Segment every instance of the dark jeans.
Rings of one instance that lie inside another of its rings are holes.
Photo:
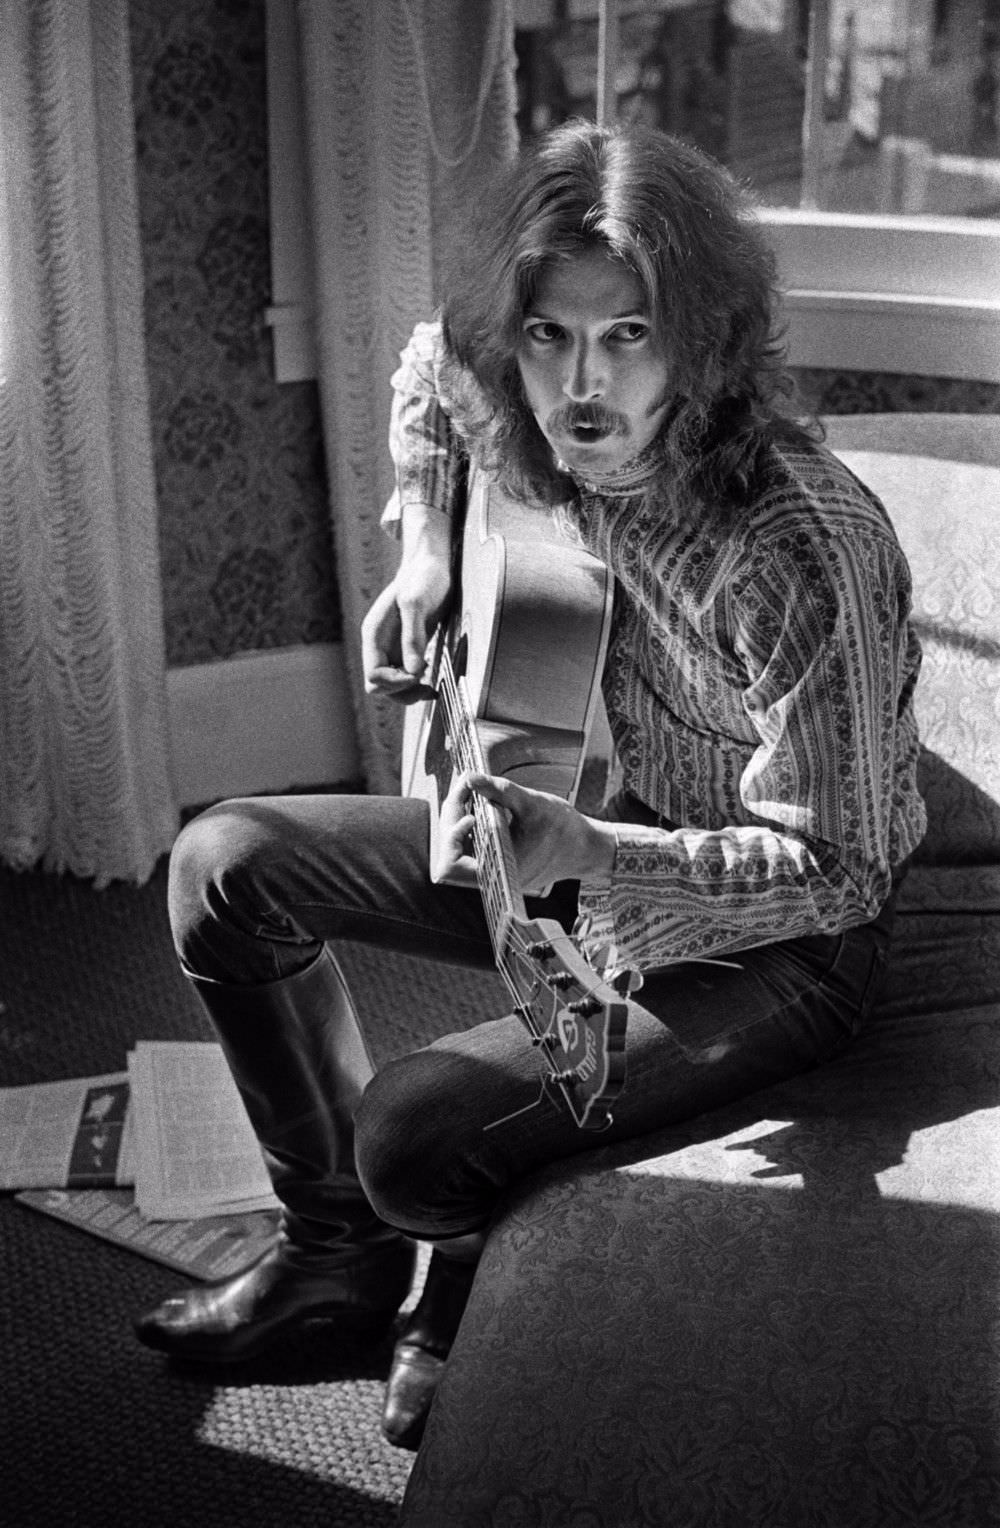
[[[650,975],[629,1005],[626,1084],[614,1104],[612,1125],[598,1136],[580,1131],[568,1113],[541,1092],[539,1059],[518,1016],[492,1017],[387,1064],[368,1085],[356,1121],[357,1168],[371,1201],[383,1219],[416,1237],[445,1238],[482,1229],[509,1183],[543,1164],[686,1119],[829,1059],[850,1042],[871,1007],[887,957],[892,920],[892,899],[876,920],[834,936],[820,935],[765,945],[734,956],[739,968],[688,962]],[[491,968],[492,952],[478,892],[433,884],[428,879],[426,806],[411,799],[326,795],[245,799],[216,806],[189,825],[177,840],[171,863],[170,912],[178,953],[192,975],[229,984],[268,984],[302,969],[316,957],[324,941],[349,940],[465,966]],[[577,887],[564,882],[546,900],[529,899],[529,912],[573,924]]]

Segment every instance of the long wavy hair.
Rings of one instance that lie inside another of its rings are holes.
[[[714,517],[721,526],[745,502],[762,446],[775,436],[801,434],[785,403],[792,390],[775,324],[776,286],[774,259],[748,201],[728,171],[686,142],[644,127],[600,128],[581,120],[553,130],[489,187],[446,275],[442,307],[446,385],[471,452],[501,477],[510,489],[552,504],[571,498],[576,488],[559,468],[526,402],[517,362],[523,318],[550,263],[597,247],[625,264],[643,288],[654,335],[668,361],[671,406],[661,434],[662,466],[647,491],[681,519]]]

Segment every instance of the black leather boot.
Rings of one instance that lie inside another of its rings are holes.
[[[432,1255],[424,1288],[419,1301],[396,1343],[383,1406],[382,1429],[388,1441],[398,1447],[413,1450],[418,1449],[432,1403],[472,1288],[477,1265],[475,1261],[460,1261],[435,1249]]]
[[[415,1263],[413,1243],[376,1217],[354,1172],[353,1115],[373,1070],[343,976],[326,948],[308,968],[288,978],[264,985],[238,986],[193,979],[218,1035],[260,1144],[283,1214],[278,1242],[250,1269],[218,1285],[187,1290],[169,1298],[134,1322],[137,1337],[146,1345],[175,1357],[205,1362],[234,1362],[253,1358],[308,1319],[331,1318],[346,1333],[379,1336],[387,1331],[410,1289]]]
[[[320,1259],[296,1260],[296,1250],[283,1237],[248,1270],[219,1285],[193,1289],[170,1296],[134,1323],[135,1333],[142,1343],[173,1358],[202,1363],[237,1363],[253,1359],[308,1320],[330,1319],[334,1333],[377,1342],[387,1333],[411,1286],[414,1266],[413,1248],[407,1244],[383,1248],[367,1257],[360,1253],[351,1260],[326,1269]]]

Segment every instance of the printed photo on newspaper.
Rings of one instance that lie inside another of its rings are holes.
[[[130,1092],[127,1072],[0,1089],[0,1189],[119,1187],[132,1184]]]

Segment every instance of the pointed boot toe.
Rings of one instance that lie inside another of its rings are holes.
[[[413,1343],[401,1342],[396,1346],[391,1370],[387,1385],[382,1418],[382,1431],[387,1440],[396,1447],[416,1451],[421,1441],[433,1400],[446,1365],[446,1360]]]

